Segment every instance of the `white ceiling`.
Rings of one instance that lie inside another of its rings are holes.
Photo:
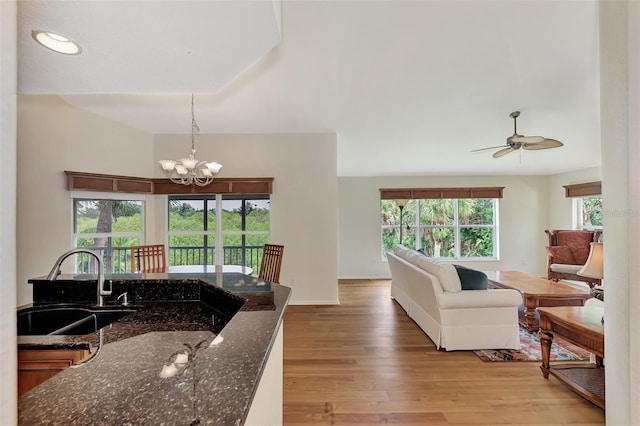
[[[338,174],[344,176],[450,174],[552,174],[600,165],[598,30],[598,0],[566,1],[561,0],[505,1],[299,0],[269,1],[179,0],[173,1],[19,0],[19,92],[23,94],[57,94],[74,106],[155,134],[190,132],[190,92],[196,93],[196,118],[202,133],[265,133],[334,132],[338,141]],[[515,152],[496,160],[491,157],[493,151],[469,152],[482,147],[503,145],[514,130],[510,112],[521,110],[517,133],[559,139],[566,146],[552,150]],[[59,55],[34,43],[31,29],[53,30],[78,41],[84,51],[78,56]]]

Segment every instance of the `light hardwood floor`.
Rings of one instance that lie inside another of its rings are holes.
[[[339,283],[340,305],[324,306],[289,306],[285,315],[284,330],[284,425],[342,424],[485,425],[511,424],[578,425],[605,425],[604,412],[559,384],[553,377],[546,381],[542,376],[538,362],[483,362],[470,351],[439,352],[430,340],[390,297],[390,280],[346,280]]]

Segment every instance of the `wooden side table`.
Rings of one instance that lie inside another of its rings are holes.
[[[542,353],[542,363],[541,368],[544,378],[552,375],[579,395],[603,409],[605,408],[605,371],[603,363],[604,355],[604,329],[601,321],[604,309],[600,307],[590,306],[570,306],[566,307],[556,307],[538,308],[540,320],[540,329],[539,334]],[[550,351],[554,336],[558,336],[594,354],[597,362],[588,364],[576,362],[550,365]]]

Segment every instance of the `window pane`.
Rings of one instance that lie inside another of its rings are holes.
[[[216,199],[208,199],[207,202],[207,231],[215,231],[217,228],[216,204]]]
[[[475,228],[468,228],[462,227],[460,230],[460,257],[494,257],[493,249],[494,245],[493,238],[493,228],[483,228],[479,227]]]
[[[246,235],[245,265],[253,268],[255,274],[257,275],[261,261],[263,249],[263,246],[269,242],[269,234],[263,234],[261,235]]]
[[[223,264],[228,265],[243,265],[243,259],[242,235],[224,235],[223,238],[224,251],[223,260]]]
[[[582,198],[582,224],[583,228],[602,227],[602,198],[599,194],[595,196],[588,196]]]
[[[415,227],[409,227],[405,225],[404,225],[402,229],[402,245],[412,248],[416,247]],[[399,234],[400,234],[400,230],[398,230],[398,234]],[[398,239],[400,236],[398,235]]]
[[[181,200],[171,199],[169,209],[169,231],[204,231],[204,200]]]
[[[269,200],[246,200],[245,204],[246,218],[246,231],[270,231],[270,205]]]
[[[453,228],[422,228],[421,245],[427,256],[432,257],[455,257],[455,233]]]
[[[448,199],[429,199],[427,200],[420,200],[420,223],[424,225],[454,225],[454,200]]]
[[[222,227],[223,231],[242,231],[242,213],[241,215],[242,201],[240,200],[222,200]]]
[[[396,228],[392,228],[388,227],[382,229],[382,251],[383,259],[386,259],[386,252],[392,252],[395,246],[399,241],[399,230]]]
[[[381,200],[381,222],[383,226],[394,225],[399,224],[399,210],[395,202],[391,200]]]
[[[75,218],[74,229],[74,233],[95,233],[97,229],[98,218],[100,214],[100,210],[98,206],[98,202],[94,200],[83,200],[75,199],[74,202]]]
[[[120,201],[115,200],[110,202],[113,216],[112,232],[116,233],[131,232],[142,232],[143,226],[142,216],[143,202],[141,201],[128,201],[124,200]]]
[[[82,247],[96,251],[102,256],[105,271],[111,273],[125,273],[130,271],[130,246],[140,244],[142,239],[144,202],[136,200],[102,200],[74,199],[74,235],[76,247]],[[77,255],[76,260],[77,272],[82,273],[91,272],[91,268],[96,269],[91,263],[91,256]]]
[[[494,204],[492,199],[460,199],[458,202],[458,212],[460,220],[460,224],[465,225],[489,225],[493,224],[493,206]]]
[[[382,256],[386,260],[386,253],[393,250],[394,246],[400,243],[400,231],[401,221],[403,226],[402,235],[402,243],[409,247],[415,247],[415,230],[412,228],[415,221],[416,200],[408,200],[402,212],[402,219],[400,216],[400,210],[394,200],[381,200],[381,220],[383,228],[382,233]]]
[[[204,265],[206,260],[204,248],[204,235],[173,235],[169,237],[169,266],[186,265]]]

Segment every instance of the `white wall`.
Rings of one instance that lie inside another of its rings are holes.
[[[380,225],[381,227],[379,188],[410,187],[451,187],[504,186],[503,198],[499,201],[499,249],[500,257],[497,261],[463,262],[468,266],[484,270],[519,270],[538,275],[545,275],[546,261],[545,247],[547,239],[545,232],[548,222],[548,176],[425,176],[421,177],[339,177],[338,227],[340,236],[338,249],[340,278],[390,278],[388,264],[381,257]]]
[[[152,156],[153,140],[151,135],[79,110],[69,105],[56,96],[21,95],[18,99],[18,157],[17,236],[17,273],[18,305],[31,303],[31,286],[26,283],[29,278],[46,275],[59,255],[73,247],[71,230],[72,218],[70,193],[67,189],[65,170],[133,176],[152,176],[155,170]]]
[[[17,203],[18,213],[17,231],[19,236],[17,250],[18,304],[31,303],[31,288],[26,282],[29,278],[45,275],[59,255],[72,247],[70,194],[67,190],[64,170],[146,177],[162,176],[156,161],[162,158],[180,158],[187,153],[190,143],[188,135],[150,135],[74,108],[55,96],[31,96],[19,96],[18,111],[18,177],[20,184]],[[202,135],[197,139],[198,158],[215,160],[224,165],[220,177],[274,177],[274,192],[271,197],[271,241],[286,245],[280,283],[293,287],[292,303],[337,303],[337,218],[336,137],[331,134],[304,135],[288,134],[284,135]],[[166,196],[147,196],[146,242],[162,242],[166,234]]]
[[[2,362],[0,369],[0,375],[3,379],[3,384],[0,388],[0,425],[11,425],[17,423],[16,340],[16,318],[15,314],[16,304],[16,229],[15,225],[16,217],[15,203],[16,191],[16,126],[17,56],[16,27],[17,9],[15,0],[0,1],[0,155],[0,229],[0,343],[0,358]]]
[[[285,245],[280,283],[292,288],[291,304],[332,304],[338,302],[337,281],[337,158],[336,134],[258,134],[236,135],[203,135],[196,140],[197,158],[215,161],[223,165],[219,177],[274,177],[274,188],[271,197],[271,242]],[[183,135],[156,135],[155,140],[155,159],[178,158],[186,154],[190,146],[190,137]],[[156,167],[156,176],[162,176],[161,171]]]
[[[640,3],[633,1],[602,1],[600,5],[601,116],[603,204],[604,208],[603,225],[605,229],[604,260],[605,311],[606,395],[606,420],[608,425],[640,425],[640,316],[638,308],[640,297],[638,282],[640,271],[639,253],[640,229],[639,219],[640,215],[640,131],[638,123],[640,112],[640,43],[638,31],[640,24]]]

